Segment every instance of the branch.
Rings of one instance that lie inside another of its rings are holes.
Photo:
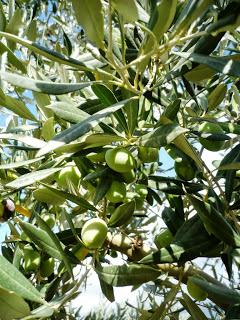
[[[111,233],[108,233],[107,239],[105,245],[109,248],[119,252],[126,255],[131,262],[136,262],[140,260],[147,255],[154,251],[154,249],[146,245],[140,240],[135,238],[131,238],[125,235],[119,233],[119,234],[112,235]],[[224,288],[226,288],[222,283],[215,278],[211,276],[189,262],[188,262],[183,266],[179,266],[174,263],[172,264],[168,263],[158,264],[157,267],[163,272],[173,277],[177,280],[181,280],[185,285],[187,283],[188,277],[196,275],[203,277],[207,281]],[[228,308],[230,304],[226,302],[221,301],[209,293],[208,298],[220,307],[224,309]]]

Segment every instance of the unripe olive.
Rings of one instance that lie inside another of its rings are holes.
[[[39,252],[32,250],[34,249],[30,246],[32,245],[26,245],[23,250],[24,254],[24,260],[23,267],[26,272],[35,271],[40,267],[41,259]]]
[[[202,301],[206,299],[208,295],[208,293],[201,288],[192,281],[190,277],[187,282],[187,289],[189,293],[192,297],[198,301]]]
[[[213,134],[223,134],[224,132],[224,130],[216,123],[207,122],[203,122],[199,127],[199,132]],[[204,138],[200,137],[202,138],[199,138],[199,142],[204,146],[204,148],[210,151],[218,151],[223,147],[224,143],[224,141],[215,141]]]
[[[139,147],[138,150],[138,156],[140,160],[144,163],[146,163],[157,162],[159,157],[159,150],[157,148],[147,147]]]
[[[105,221],[99,218],[94,218],[89,220],[84,224],[84,225],[81,232],[81,237],[84,244],[87,248],[92,249],[96,249],[101,248],[106,238],[108,229],[107,225]]]
[[[117,203],[123,201],[126,195],[126,187],[124,183],[122,182],[117,181],[113,181],[106,195],[107,200],[113,203]]]
[[[120,173],[125,172],[127,172],[133,169],[135,164],[134,161],[134,159],[132,155],[127,149],[123,148],[115,148],[113,149],[107,150],[106,154],[105,155],[105,159],[108,166],[113,170]]]
[[[54,272],[54,268],[55,262],[53,257],[49,257],[48,259],[41,261],[40,270],[40,274],[43,278],[48,277]]]
[[[78,186],[80,178],[81,178],[81,174],[77,166],[66,166],[60,171],[56,178],[58,185],[63,188],[66,189],[71,182],[74,186]]]
[[[197,167],[193,166],[192,162],[188,161],[184,159],[179,160],[181,161],[177,161],[176,159],[175,163],[174,168],[175,166],[175,171],[178,177],[183,180],[188,181],[192,180],[195,176],[196,172],[196,168]]]

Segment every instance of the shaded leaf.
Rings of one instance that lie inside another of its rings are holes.
[[[231,246],[236,247],[240,247],[240,236],[238,235],[227,221],[225,217],[212,206],[198,198],[198,197],[191,195],[187,195],[190,201],[200,217],[203,222],[205,227],[208,232],[214,234],[214,236],[223,241]]]
[[[183,297],[183,301],[182,298],[180,301],[183,305],[188,311],[192,317],[193,320],[208,320],[208,319],[204,314],[200,308],[198,306],[186,293],[182,293]]]
[[[46,146],[38,152],[37,156],[45,155],[46,154],[74,140],[75,140],[91,130],[92,129],[103,119],[124,106],[127,102],[131,100],[131,98],[117,103],[110,107],[100,111],[79,123],[80,124],[76,124],[60,133],[60,134],[56,135],[54,139],[48,142]]]
[[[173,53],[193,62],[204,64],[217,71],[221,73],[231,75],[236,77],[240,77],[240,62],[238,61],[234,61],[234,60],[230,58],[226,60],[221,57],[214,57],[203,55],[204,54],[175,52]]]
[[[180,135],[188,131],[189,130],[180,127],[176,124],[165,124],[167,125],[162,125],[158,128],[142,136],[139,140],[139,145],[145,146],[148,147],[157,147],[155,148],[169,144],[174,140]]]
[[[231,289],[222,284],[220,285],[214,284],[205,280],[201,279],[197,277],[189,277],[193,283],[200,287],[201,289],[205,291],[212,296],[211,297],[211,298],[215,298],[220,302],[224,304],[229,303],[231,304],[235,304],[240,303],[240,295],[238,291],[236,290]]]
[[[33,286],[29,280],[25,278],[23,274],[14,266],[9,262],[4,257],[0,255],[0,287],[6,290],[13,292],[21,297],[22,297],[31,301],[37,302],[40,303],[44,303],[44,300],[42,298],[42,294]]]
[[[59,241],[58,237],[56,236],[48,225],[39,215],[35,213],[35,216],[38,224],[47,234],[54,244],[58,251],[61,256],[61,260],[63,261],[66,268],[69,274],[73,277],[73,274],[71,266],[67,256],[65,252],[64,253],[64,248],[63,244]]]
[[[103,40],[104,38],[104,22],[102,9],[102,5],[100,0],[90,0],[92,1],[84,0],[72,0],[72,3],[78,23],[83,27],[89,40],[93,42],[98,47],[102,49],[104,48]]]
[[[77,204],[83,208],[88,209],[86,210],[96,211],[97,209],[87,201],[87,200],[80,196],[79,195],[77,196],[73,194],[57,189],[46,184],[42,183],[45,187],[54,193],[59,196],[76,204]]]
[[[30,309],[28,305],[24,300],[24,299],[12,292],[10,292],[1,288],[0,289],[0,316],[1,320],[10,320],[18,318],[22,318],[30,314]]]
[[[101,67],[102,63],[98,64],[100,63],[90,55],[92,54],[85,54],[80,57],[79,56],[79,60],[71,58],[66,57],[58,52],[45,47],[27,40],[21,38],[11,34],[4,32],[0,32],[0,37],[5,37],[5,38],[15,42],[21,44],[36,53],[47,58],[52,61],[68,65],[77,69],[83,70],[87,70],[88,68],[92,69],[96,66]]]
[[[46,252],[51,256],[61,261],[62,260],[62,256],[54,242],[48,234],[47,232],[27,222],[21,221],[19,221],[20,226],[30,239],[40,248]]]
[[[98,267],[95,269],[100,279],[110,285],[115,286],[139,285],[146,282],[154,280],[161,274],[161,271],[148,266],[132,264],[128,264],[130,265],[112,266],[102,267]]]

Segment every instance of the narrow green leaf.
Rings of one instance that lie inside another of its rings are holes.
[[[1,42],[0,43],[0,53],[3,54],[5,52],[7,52],[8,59],[9,63],[10,63],[19,70],[23,72],[24,73],[26,73],[26,68],[24,64],[15,56],[11,49]],[[1,16],[0,18],[1,20]]]
[[[215,298],[220,302],[224,304],[228,303],[233,304],[239,304],[240,302],[240,293],[236,290],[231,289],[223,285],[220,286],[199,278],[197,277],[190,277],[191,281],[198,286],[203,290],[212,295],[210,296],[214,298]]]
[[[24,119],[32,120],[33,121],[37,121],[36,117],[32,114],[23,102],[23,101],[17,99],[10,96],[4,94],[4,93],[0,88],[0,102],[2,106],[9,110],[10,110],[16,114]]]
[[[229,163],[224,165],[220,165],[218,168],[219,172],[221,169],[221,171],[228,170],[240,170],[240,162],[236,162],[234,163]]]
[[[62,256],[59,250],[58,246],[56,246],[54,242],[51,238],[47,232],[27,222],[26,222],[19,220],[19,224],[22,229],[36,245],[51,256],[59,260],[60,261],[62,260]],[[61,248],[64,248],[63,244]]]
[[[43,305],[31,311],[31,316],[26,319],[30,319],[28,320],[36,319],[41,319],[48,318],[52,316],[55,310],[53,307],[50,307],[55,304],[51,303],[51,302],[47,304],[49,305]],[[57,277],[56,279],[58,279]]]
[[[30,146],[34,147],[39,149],[40,148],[44,147],[46,144],[47,143],[42,140],[38,139],[31,136],[19,134],[5,133],[0,133],[0,139],[13,140],[19,141]]]
[[[3,8],[2,3],[0,3],[0,31],[4,31],[6,27],[7,22],[5,14]]]
[[[224,99],[227,92],[227,85],[223,83],[221,83],[216,87],[215,87],[213,91],[209,94],[208,99],[208,110],[212,110],[216,108],[223,100]]]
[[[115,300],[114,293],[112,285],[108,284],[105,282],[99,277],[100,284],[102,292],[107,299],[111,302],[114,302]]]
[[[148,186],[154,189],[164,192],[168,194],[180,195],[184,195],[185,191],[183,189],[183,185],[185,190],[189,193],[195,193],[206,188],[203,184],[196,183],[192,183],[181,180],[168,177],[160,176],[156,176],[150,175],[148,181]]]
[[[82,55],[78,60],[71,58],[66,57],[58,52],[42,46],[31,41],[26,40],[9,33],[4,32],[0,32],[0,37],[4,37],[7,39],[23,45],[32,51],[45,57],[52,61],[67,65],[68,65],[77,69],[84,70],[92,69],[96,67],[99,67],[103,64],[98,62],[94,62],[97,59],[94,59],[91,55],[87,54]],[[94,63],[90,64],[91,59]]]
[[[73,278],[73,274],[71,266],[67,256],[65,252],[64,253],[64,248],[63,244],[59,241],[58,237],[56,236],[48,225],[39,215],[35,213],[35,216],[38,224],[41,228],[41,229],[45,231],[54,244],[58,251],[61,257],[62,262],[63,261],[66,268],[70,276],[71,275]]]
[[[181,256],[185,251],[186,250],[182,247],[175,244],[171,244],[165,248],[162,248],[158,251],[151,253],[140,260],[139,263],[146,264],[151,264],[168,263],[178,262]]]
[[[202,171],[203,169],[202,161],[201,159],[195,150],[192,146],[187,139],[184,134],[180,134],[180,135],[176,137],[173,141],[173,142],[177,147],[194,161],[198,168]],[[160,122],[165,125],[168,124],[173,124],[173,122],[165,116],[161,116]]]
[[[56,136],[55,136],[53,140],[49,141],[45,147],[40,150],[36,156],[41,156],[46,154],[64,145],[73,141],[87,133],[92,129],[99,124],[100,121],[108,116],[114,112],[120,109],[129,101],[133,99],[136,99],[136,97],[128,99],[127,99],[117,103],[110,107],[100,111],[86,119],[81,122],[81,123],[73,125],[73,126],[65,130]]]
[[[139,145],[150,147],[154,147],[158,148],[165,145],[169,144],[182,134],[188,131],[189,130],[180,127],[176,124],[165,124],[167,125],[162,125],[158,128],[142,136],[139,140]]]
[[[14,86],[15,86],[38,92],[55,95],[60,95],[80,90],[90,85],[95,82],[75,83],[57,83],[39,80],[36,80],[12,73],[1,71],[0,70],[0,75],[2,79],[10,83]]]
[[[155,7],[150,19],[148,27],[152,32],[155,36],[156,40],[155,42],[152,35],[147,34],[143,42],[143,45],[140,51],[140,55],[146,55],[158,44],[165,32],[167,32],[172,23],[176,12],[177,4],[177,0],[161,0],[156,3]],[[141,62],[138,66],[139,70],[142,71],[144,70],[150,59],[150,56]]]
[[[51,117],[47,119],[43,124],[41,132],[41,135],[45,141],[48,141],[52,139],[55,135],[54,118],[55,117]]]
[[[103,146],[107,144],[112,144],[110,143],[120,141],[124,141],[127,139],[124,137],[112,134],[98,133],[100,134],[94,134],[87,136],[85,140],[84,140],[86,144],[87,144],[94,146],[98,146],[96,145],[102,146],[103,144]]]
[[[132,264],[128,264],[130,265],[112,266],[102,267],[98,267],[95,269],[100,279],[101,279],[108,284],[114,286],[122,286],[135,285],[139,285],[146,282],[154,280],[161,274],[161,271],[148,266]]]
[[[16,189],[22,188],[44,179],[56,172],[57,172],[62,169],[60,168],[49,168],[51,169],[46,169],[33,172],[26,174],[21,176],[15,180],[7,184],[6,185],[7,188],[11,188]]]
[[[126,104],[126,105],[124,108],[125,112],[127,116],[127,120],[128,130],[129,134],[132,135],[138,124],[139,103],[139,101],[135,100],[134,100]]]
[[[27,166],[30,164],[37,162],[43,159],[45,157],[40,157],[42,158],[37,158],[23,161],[8,163],[0,165],[0,170],[3,169],[11,169],[20,167]]]
[[[92,1],[84,0],[72,0],[72,3],[78,23],[83,27],[89,40],[96,44],[98,48],[104,49],[103,39],[104,41],[104,22],[102,4],[100,0],[90,0]]]
[[[129,222],[131,219],[133,215],[135,208],[135,201],[130,201],[132,202],[129,202],[122,204],[116,208],[112,214],[108,223],[109,226],[112,227],[117,227],[125,224]]]
[[[111,90],[106,86],[102,84],[93,84],[92,87],[92,89],[95,94],[100,100],[104,107],[109,107],[112,105],[116,104],[118,101],[117,99]],[[115,117],[125,132],[127,131],[127,123],[125,117],[125,116],[122,110],[117,110],[114,114]]]
[[[17,35],[22,27],[24,26],[24,10],[17,7],[13,15],[10,19],[6,27],[6,31],[12,34],[16,34]]]
[[[208,79],[212,78],[216,72],[214,70],[203,64],[200,64],[194,68],[183,75],[189,81],[196,83],[200,83],[205,80]]]
[[[38,290],[33,286],[29,280],[25,278],[23,274],[14,266],[7,260],[2,256],[0,254],[0,287],[6,290],[11,291],[23,298],[39,303],[44,303],[42,296]]]
[[[182,293],[185,304],[184,302],[183,306],[187,309],[191,316],[192,316],[193,320],[208,320],[208,319],[204,314],[200,308],[198,306],[187,294],[183,293]],[[182,300],[179,301],[182,302]]]
[[[103,198],[106,194],[110,187],[112,182],[112,179],[108,177],[110,176],[104,175],[99,180],[99,182],[96,189],[94,199],[93,201],[96,206]]]
[[[79,123],[89,117],[89,114],[84,111],[80,109],[74,105],[64,102],[55,102],[47,106],[47,108],[50,108],[56,116],[64,120],[68,121],[72,123]]]
[[[85,209],[93,211],[97,211],[97,209],[87,201],[87,200],[80,196],[79,195],[77,196],[73,194],[57,189],[48,185],[44,183],[42,183],[43,185],[57,195],[66,199],[74,203],[79,205],[80,206]]]
[[[173,53],[193,62],[200,63],[208,66],[214,70],[221,73],[237,77],[240,77],[240,63],[239,61],[235,61],[229,57],[228,58],[227,60],[222,57],[217,57],[207,56],[202,54],[192,53],[175,52]]]
[[[138,20],[138,12],[137,3],[134,1],[136,0],[123,0],[119,1],[117,0],[113,0],[112,2],[113,6],[123,18],[126,22],[133,22]]]
[[[3,320],[10,320],[18,318],[22,318],[30,314],[30,309],[28,305],[24,300],[24,299],[12,292],[10,292],[1,288],[0,289],[0,319]]]
[[[227,244],[234,247],[240,247],[240,237],[234,230],[221,213],[217,211],[214,207],[205,202],[193,195],[188,195],[188,198],[197,212],[204,224],[207,231],[211,233],[220,240],[224,241]]]
[[[213,1],[214,0],[193,0],[191,1],[187,1],[180,14],[175,24],[174,29],[174,36],[179,36],[185,33],[193,22],[198,18],[202,16],[202,15],[208,8]]]

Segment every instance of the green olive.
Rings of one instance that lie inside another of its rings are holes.
[[[26,272],[35,271],[39,269],[41,261],[41,258],[39,252],[34,250],[31,245],[26,245],[23,250],[24,256],[24,260],[23,267]]]
[[[224,132],[224,130],[216,123],[207,122],[203,122],[199,127],[199,132],[203,133],[216,134],[223,134]],[[199,140],[199,141],[203,146],[206,149],[210,151],[218,151],[223,147],[224,143],[224,141],[220,141],[208,140],[210,139],[200,137]]]
[[[123,148],[115,148],[113,149],[107,150],[106,154],[105,155],[105,159],[108,166],[113,170],[117,172],[123,173],[124,172],[128,172],[134,168],[135,163],[134,159],[132,155],[127,149]]]
[[[175,171],[178,177],[183,180],[188,181],[192,180],[195,176],[196,172],[196,170],[195,166],[193,166],[192,162],[189,161],[184,159],[179,160],[177,159],[174,166],[175,167]]]
[[[124,183],[122,182],[117,181],[113,181],[106,195],[107,200],[113,203],[117,203],[123,201],[126,195],[126,187]]]
[[[101,248],[105,240],[107,235],[108,229],[107,225],[105,221],[99,218],[95,218],[88,220],[84,225],[81,232],[81,237],[84,244],[87,248],[92,249],[96,249]]]
[[[54,272],[54,270],[55,262],[53,257],[51,257],[45,260],[41,261],[40,269],[40,273],[43,278],[48,277]]]
[[[79,181],[81,177],[81,174],[79,170],[76,166],[66,166],[61,170],[56,178],[57,182],[59,186],[65,189],[68,188],[68,187],[71,182],[74,186],[78,186],[79,185]]]
[[[138,156],[140,160],[144,163],[146,163],[157,162],[159,157],[159,150],[157,148],[147,147],[139,147],[138,150]]]

